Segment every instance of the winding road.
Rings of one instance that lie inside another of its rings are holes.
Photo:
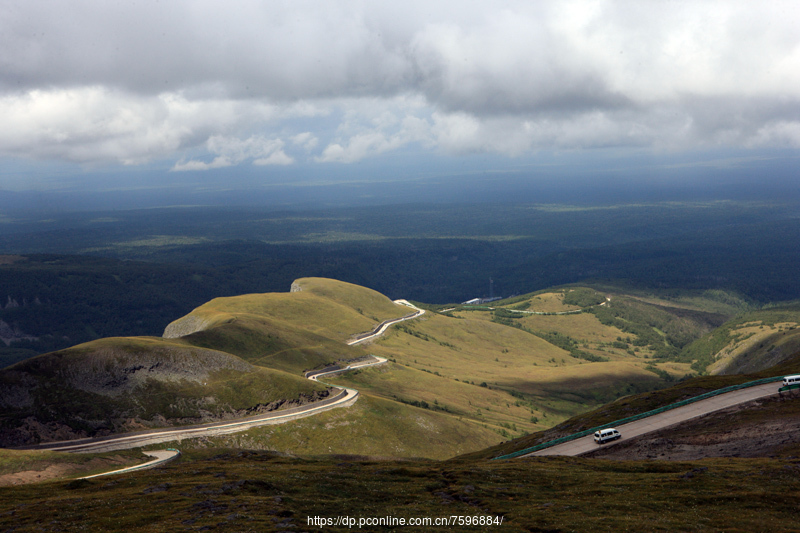
[[[414,313],[399,318],[387,320],[378,325],[373,331],[356,336],[354,339],[347,342],[348,345],[354,345],[363,343],[378,337],[384,333],[391,325],[418,317],[425,313],[425,311],[418,308],[406,300],[401,299],[393,301],[395,304],[407,306],[415,310]]]
[[[105,437],[50,443],[39,445],[34,449],[84,453],[128,449],[160,443],[205,436],[214,436],[240,432],[253,427],[283,423],[319,413],[334,408],[350,406],[357,400],[359,392],[355,389],[339,388],[339,392],[330,398],[307,405],[234,421],[214,423],[182,428],[157,430]],[[776,383],[766,383],[722,394],[673,409],[639,420],[616,426],[623,436],[620,440],[602,446],[610,446],[646,433],[666,428],[688,420],[737,405],[777,394],[780,385]],[[567,456],[577,456],[596,450],[598,446],[590,434],[570,441],[533,452],[519,457],[562,455]],[[363,343],[379,337],[392,325],[421,316],[425,311],[404,300],[395,300],[396,304],[414,308],[414,313],[395,319],[384,321],[372,331],[360,335],[346,344],[352,345]],[[129,472],[153,467],[174,459],[181,454],[177,449],[143,452],[155,458],[146,463],[85,478]],[[305,373],[308,379],[317,381],[322,377],[341,373],[359,368],[384,364],[388,360],[372,355],[371,359],[351,364],[344,368],[334,367]]]
[[[168,449],[164,450],[144,451],[141,453],[155,458],[150,461],[137,465],[116,470],[88,476],[85,476],[78,479],[90,479],[104,476],[127,473],[156,467],[157,466],[173,460],[180,456],[180,451],[173,449]]]
[[[338,387],[339,392],[327,399],[302,406],[228,422],[218,422],[178,428],[153,430],[101,437],[47,443],[27,448],[32,449],[82,453],[95,453],[127,449],[191,438],[216,436],[240,432],[254,427],[284,423],[320,413],[334,408],[351,406],[358,398],[358,390]],[[403,300],[396,300],[396,304],[412,308],[415,312],[400,318],[384,321],[372,331],[358,336],[355,340],[347,342],[350,346],[372,340],[383,334],[391,325],[420,316],[426,312]],[[154,467],[174,459],[181,454],[177,449],[142,452],[155,458],[151,461],[131,467],[86,477],[85,479]],[[387,359],[371,355],[372,359],[355,363],[343,368],[305,373],[308,379],[318,381],[320,377],[336,374],[360,368],[385,364]]]

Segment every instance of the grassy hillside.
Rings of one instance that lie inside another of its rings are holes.
[[[295,282],[298,292],[215,299],[167,328],[179,331],[182,323],[195,332],[181,338],[187,343],[234,352],[252,363],[296,372],[372,353],[391,360],[389,365],[347,373],[325,380],[331,384],[351,387],[373,396],[472,424],[473,428],[494,433],[494,443],[546,428],[624,395],[660,388],[691,371],[688,364],[663,359],[655,360],[645,344],[641,353],[615,339],[631,335],[589,313],[556,314],[608,303],[604,294],[579,288],[533,295],[500,304],[516,308],[528,302],[529,311],[511,319],[491,311],[456,310],[443,315],[433,313],[396,325],[368,346],[347,347],[342,341],[375,326],[380,320],[407,313],[373,291],[336,281],[312,279]],[[390,438],[381,445],[370,446],[370,454],[391,455],[397,451]],[[441,443],[444,448],[424,451],[427,458],[453,455],[455,447]],[[630,311],[626,315],[629,324],[636,314]],[[317,448],[309,441],[309,450]]]
[[[224,298],[217,298],[199,307],[186,316],[168,325],[164,336],[172,337],[194,332],[184,332],[183,324],[190,330],[200,331],[228,323],[240,318],[254,317],[270,322],[289,324],[309,332],[345,342],[356,333],[368,330],[384,320],[409,314],[408,308],[395,304],[383,295],[369,289],[338,281],[315,278],[297,279],[292,285],[292,292],[284,293],[253,294]],[[169,335],[173,330],[176,335]]]
[[[2,442],[5,446],[104,434],[143,428],[205,421],[221,417],[238,416],[280,400],[292,400],[312,396],[324,386],[284,372],[254,366],[228,353],[194,347],[177,340],[138,337],[102,339],[64,350],[31,358],[0,371],[0,412],[2,428]]]
[[[368,394],[362,394],[357,403],[349,408],[331,410],[284,425],[264,426],[233,435],[209,438],[198,441],[184,441],[179,445],[182,450],[201,449],[209,447],[278,451],[282,453],[319,456],[324,455],[350,455],[388,458],[392,457],[446,459],[457,453],[466,453],[484,448],[500,441],[501,437],[494,431],[470,420],[451,416],[444,412],[426,409],[384,399]]]
[[[518,423],[517,417],[509,407],[502,408],[502,404],[514,405],[521,403],[531,410],[528,416],[538,418],[535,423],[549,425],[616,397],[629,386],[634,391],[659,387],[663,382],[659,376],[633,364],[610,362],[592,363],[575,358],[566,351],[535,336],[515,328],[480,320],[460,320],[446,317],[427,315],[406,325],[398,327],[370,348],[375,354],[390,358],[407,369],[417,371],[414,381],[421,384],[413,387],[401,385],[399,379],[388,380],[372,372],[386,390],[381,394],[430,401],[431,396],[439,396],[439,401],[451,406],[459,395],[455,390],[468,389],[472,404],[468,408],[466,400],[454,405],[475,416],[479,409],[485,417],[486,410],[499,411],[507,423]],[[480,388],[502,391],[506,397],[499,407],[494,400],[486,401]],[[353,377],[344,375],[335,383],[356,384]],[[358,382],[364,387],[368,374]]]
[[[222,350],[239,356],[255,364],[298,373],[338,361],[365,356],[364,348],[347,346],[344,342],[356,335],[371,330],[385,320],[410,314],[408,307],[397,305],[375,291],[347,283],[317,278],[297,279],[292,285],[294,292],[257,294],[215,299],[170,324],[164,334],[169,337],[180,336],[189,344]]]
[[[212,300],[167,326],[164,339],[146,338],[106,339],[25,361],[0,377],[5,380],[6,422],[16,429],[13,439],[50,439],[128,430],[138,427],[190,422],[244,414],[277,400],[305,397],[326,386],[303,380],[301,372],[374,354],[391,361],[387,365],[345,373],[325,380],[332,385],[352,387],[364,393],[365,405],[383,406],[366,418],[378,420],[376,413],[390,409],[431,420],[419,429],[400,425],[390,431],[371,431],[369,446],[340,434],[330,446],[341,454],[356,448],[369,455],[392,456],[397,454],[444,458],[546,429],[624,396],[660,389],[692,372],[689,361],[677,358],[678,350],[736,309],[736,299],[719,295],[681,295],[669,299],[650,294],[627,294],[618,289],[573,286],[534,293],[480,307],[460,306],[398,324],[367,345],[348,346],[345,342],[389,319],[407,315],[410,310],[369,289],[329,279],[303,278],[292,283],[292,292],[243,295]],[[284,429],[254,429],[251,446],[303,453],[323,453],[328,432],[315,422],[306,422],[308,439],[300,441],[272,439]],[[37,426],[23,421],[34,412]],[[402,433],[407,444],[396,445]]]
[[[565,289],[546,291],[493,303],[491,307],[446,306],[437,308],[444,314],[430,312],[418,319],[395,326],[367,348],[372,353],[390,359],[394,364],[331,378],[330,383],[349,386],[381,397],[444,412],[487,426],[506,439],[547,428],[626,395],[662,388],[692,372],[689,364],[670,357],[676,350],[658,351],[672,339],[677,344],[707,331],[713,321],[721,321],[719,311],[725,307],[717,298],[694,296],[693,303],[676,303],[650,296],[650,300],[578,286]],[[596,311],[612,309],[606,321]],[[706,302],[713,312],[701,309]]]
[[[800,350],[800,306],[795,304],[748,312],[729,321],[717,329],[687,346],[684,350],[684,359],[695,361],[694,366],[697,370],[714,374],[733,374],[759,371],[779,363]]]
[[[343,385],[404,404],[413,406],[461,420],[472,422],[476,426],[484,427],[496,431],[493,441],[525,434],[553,423],[558,419],[552,409],[546,409],[545,405],[551,406],[559,404],[557,400],[538,406],[524,398],[520,393],[516,398],[506,391],[461,381],[395,363],[348,373],[325,381],[335,385]]]

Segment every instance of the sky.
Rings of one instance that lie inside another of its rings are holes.
[[[239,177],[245,183],[360,178],[380,179],[482,169],[541,169],[555,163],[567,175],[573,160],[584,166],[640,168],[644,157],[663,167],[737,165],[778,159],[791,173],[800,150],[800,1],[493,1],[273,1],[139,0],[135,2],[3,0],[0,11],[0,191],[149,186],[193,183],[205,186]]]

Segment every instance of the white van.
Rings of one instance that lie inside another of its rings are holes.
[[[594,441],[599,444],[603,444],[603,443],[621,438],[620,432],[616,429],[612,428],[609,428],[598,431],[594,433]]]
[[[800,375],[792,375],[790,376],[785,376],[783,379],[783,386],[786,386],[800,384]]]

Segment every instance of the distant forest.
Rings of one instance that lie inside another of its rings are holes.
[[[183,208],[19,216],[0,225],[0,253],[20,256],[0,263],[0,332],[2,336],[37,337],[0,345],[0,364],[105,336],[160,335],[167,324],[214,297],[256,292],[288,291],[293,279],[309,276],[329,277],[370,287],[389,296],[431,303],[459,302],[489,294],[489,279],[493,279],[494,295],[509,296],[590,279],[663,292],[714,289],[733,290],[757,304],[799,299],[800,215],[799,206],[735,202],[715,202],[577,207],[554,205],[414,205],[283,211],[261,209]]]

